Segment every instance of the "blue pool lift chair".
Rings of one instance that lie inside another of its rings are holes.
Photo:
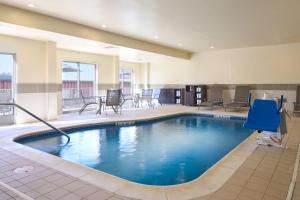
[[[250,109],[249,107],[248,117],[245,123],[244,122],[244,127],[247,128],[257,130],[260,132],[262,131],[277,132],[279,127],[280,127],[281,121],[281,112],[283,100],[283,95],[281,96],[281,100],[278,108],[276,100],[256,99],[254,102],[252,107],[250,103],[251,101],[251,95],[250,93],[249,99],[249,103]]]

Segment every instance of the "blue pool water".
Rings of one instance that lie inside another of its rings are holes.
[[[16,142],[18,142],[31,147],[60,157],[64,159],[90,167],[134,182],[151,185],[172,185],[187,182],[197,178],[235,147],[248,137],[253,131],[242,127],[243,120],[234,120],[206,117],[195,115],[183,115],[168,118],[140,123],[134,126],[117,126],[113,125],[79,128],[67,130],[71,138],[71,142],[65,146],[61,146],[66,140],[65,138],[55,134],[50,134],[42,136],[33,136],[21,139]]]

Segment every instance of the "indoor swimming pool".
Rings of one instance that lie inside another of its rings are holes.
[[[28,136],[15,140],[19,143],[62,158],[63,159],[101,171],[133,182],[150,185],[158,185],[162,186],[173,185],[189,182],[199,177],[249,136],[250,136],[253,130],[243,128],[244,119],[240,118],[217,118],[213,116],[207,116],[192,114],[181,114],[183,115],[170,116],[152,120],[105,125],[95,125],[77,128],[72,128],[65,130],[71,136],[71,142],[66,145],[62,145],[66,142],[66,138],[55,133],[49,133],[41,135]]]

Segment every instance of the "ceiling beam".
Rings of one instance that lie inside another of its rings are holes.
[[[30,11],[3,4],[0,4],[0,21],[2,22],[24,26],[38,29],[62,34],[86,39],[130,48],[142,50],[165,55],[175,57],[186,59],[190,59],[192,55],[192,52],[187,51],[174,48],[130,37],[106,31],[77,23],[54,17]]]

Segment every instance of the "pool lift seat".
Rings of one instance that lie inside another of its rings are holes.
[[[281,136],[287,132],[281,133],[281,131],[283,126],[286,126],[285,117],[283,117],[282,109],[283,103],[283,95],[282,95],[278,106],[276,101],[271,99],[256,99],[251,106],[251,94],[250,92],[249,101],[249,106],[248,117],[245,123],[244,122],[244,127],[247,128],[256,130],[260,133],[265,131],[264,136],[260,136],[261,140],[264,137],[264,140],[267,136],[270,140],[270,142],[260,141],[257,143],[262,144],[276,146],[281,146],[282,137]],[[274,139],[274,133],[277,134],[278,141]]]

